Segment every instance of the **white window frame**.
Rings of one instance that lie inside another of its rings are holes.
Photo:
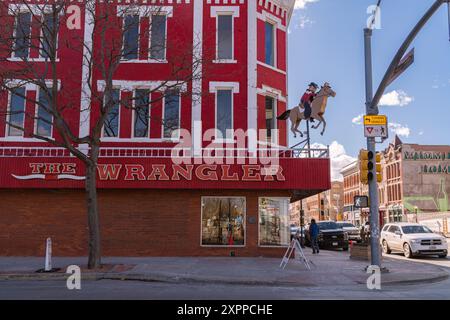
[[[122,17],[123,21],[122,30],[122,46],[121,50],[122,54],[120,60],[121,62],[140,61],[139,56],[140,58],[140,45],[141,25],[141,19],[142,17],[134,12],[129,13],[131,14],[127,14],[123,16]],[[137,49],[137,58],[135,59],[125,59],[123,55],[125,47],[125,18],[128,16],[138,16],[139,22],[138,21]]]
[[[168,138],[164,136],[164,123],[161,126],[161,138],[165,141],[171,141],[169,142],[178,141],[180,138],[180,132],[178,129],[178,135],[175,137]],[[181,129],[181,111],[182,99],[181,92],[178,92],[179,99],[178,104],[178,128]],[[165,121],[165,111],[166,113],[165,103],[166,97],[164,96],[162,100],[162,117],[163,121]]]
[[[201,196],[201,200],[200,204],[201,208],[200,231],[200,246],[203,247],[225,248],[242,248],[246,247],[247,241],[246,242],[247,236],[247,217],[248,213],[247,206],[247,197],[245,196],[232,196],[234,195],[226,196],[216,196],[212,195],[210,196]],[[242,245],[235,245],[229,246],[231,245],[203,245],[202,240],[203,240],[202,236],[203,236],[202,224],[203,220],[203,199],[205,198],[216,198],[220,199],[235,198],[240,198],[244,199],[245,216],[243,220],[244,228],[244,244]]]
[[[26,80],[16,79],[5,79],[5,85],[9,87],[25,87],[25,96],[27,97],[28,91],[35,91],[38,95],[38,86]],[[35,138],[25,138],[23,131],[21,136],[11,136],[8,134],[9,126],[8,124],[10,115],[6,114],[6,119],[4,137],[0,137],[0,141],[35,142],[42,142],[42,140]],[[10,110],[10,106],[12,97],[12,92],[8,89],[7,114]],[[53,86],[53,80],[44,80],[47,87]],[[57,86],[58,92],[61,88],[61,82],[62,81],[58,80]],[[26,112],[27,104],[27,99],[25,99],[25,106],[24,112]],[[34,129],[35,125],[33,123],[33,133],[35,133]],[[24,119],[24,127],[25,125],[25,117]],[[36,113],[36,107],[35,110]]]
[[[133,99],[132,106],[133,104],[132,117],[132,121],[131,128],[132,132],[131,136],[133,139],[140,140],[149,140],[150,138],[150,106],[147,108],[149,109],[148,116],[148,122],[147,133],[146,137],[136,137],[135,134],[135,125],[136,115],[137,109],[136,111],[137,90],[148,90],[149,92],[149,102],[151,102],[151,92],[149,89],[143,88],[135,88],[133,91]]]
[[[167,49],[168,29],[168,22],[169,14],[166,12],[160,12],[157,14],[151,14],[149,18],[150,23],[150,27],[152,23],[152,17],[156,15],[162,15],[166,16],[165,23],[165,35],[164,54],[164,58],[162,59],[157,59],[151,58],[151,47],[152,33],[150,30],[149,34],[148,55],[148,62],[155,63],[168,63],[167,58]]]
[[[27,61],[30,59],[31,53],[31,43],[32,39],[30,39],[30,45],[28,49],[28,53],[27,57],[18,57],[16,56],[15,43],[13,43],[13,46],[12,55],[9,60],[14,61]],[[17,13],[19,14],[22,13],[30,13],[31,17],[30,26],[30,38],[33,30],[32,26],[33,16],[33,12],[25,8],[21,7]],[[18,22],[19,16],[17,15],[15,16],[14,17],[14,24],[13,35],[13,39],[17,41],[16,36],[18,26]]]
[[[133,92],[137,89],[148,89],[151,95],[156,89],[160,92],[164,92],[166,90],[166,86],[170,88],[176,86],[177,86],[177,81],[139,81],[117,80],[113,80],[113,89],[120,89],[120,99],[121,99],[123,92]],[[120,128],[121,106],[119,106],[119,137],[103,137],[103,127],[102,130],[101,141],[108,142],[137,142],[135,143],[144,142],[154,142],[156,143],[165,142],[169,141],[167,139],[159,138],[150,138],[151,131],[150,130],[150,123],[149,126],[149,138],[120,138]],[[97,80],[97,91],[104,91],[106,84],[104,80]],[[180,94],[187,91],[187,83],[179,84],[179,90]],[[134,127],[130,135],[134,137]],[[172,139],[171,142],[177,142],[180,140]],[[148,114],[151,116],[151,109]],[[180,115],[180,123],[181,121],[181,113]],[[133,114],[132,116],[132,122],[133,120]]]
[[[32,23],[33,17],[43,13],[51,13],[52,7],[44,4],[21,4],[10,4],[8,8],[8,14],[13,16],[17,13],[22,13],[31,12],[31,19],[30,34],[32,34]],[[11,57],[6,58],[9,61],[21,61],[40,62],[44,62],[49,60],[41,56],[41,43],[39,49],[39,58],[30,58],[31,52],[31,46],[28,53],[28,57],[24,58],[18,57],[15,56],[15,52],[13,49]],[[57,39],[56,58],[56,62],[59,62],[59,58],[57,56],[59,48],[59,33],[58,31]],[[17,18],[15,15],[15,19],[13,33],[13,39],[16,35],[16,28]],[[42,27],[39,33],[42,39]],[[60,15],[64,15],[64,10],[61,10]],[[42,15],[41,18],[45,18]]]
[[[258,214],[257,218],[258,224],[257,222],[258,234],[258,247],[265,248],[285,248],[289,246],[290,240],[288,239],[287,245],[282,245],[278,246],[272,245],[261,245],[260,228],[260,199],[265,198],[273,199],[278,200],[287,200],[288,202],[287,214],[288,218],[288,219],[287,223],[289,227],[289,206],[290,198],[288,197],[280,197],[264,196],[260,196],[259,198],[258,196],[257,207],[258,205],[257,210]],[[288,233],[288,237],[290,235],[289,231]]]
[[[268,141],[267,131],[267,127],[266,130],[266,142],[273,144],[277,144],[278,146],[277,140],[278,142],[278,132],[277,134],[278,125],[276,119],[277,112],[278,108],[278,100],[277,95],[271,93],[267,93],[264,95],[265,101],[263,102],[266,103],[266,98],[268,98],[268,97],[273,99],[273,122],[274,126],[273,130],[274,130],[271,135],[271,141]],[[264,117],[264,122],[268,121],[267,120],[266,115],[267,117],[266,113]],[[264,103],[264,108],[265,114],[266,112],[266,106]]]
[[[118,127],[118,133],[116,137],[108,137],[104,135],[104,124],[102,125],[101,138],[102,141],[107,141],[111,142],[112,141],[116,141],[120,140],[121,124],[121,104],[122,90],[120,87],[116,87],[114,85],[112,90],[119,90],[119,104]],[[103,103],[102,107],[103,107],[105,103],[104,99],[106,98],[104,96],[103,99],[102,103]]]
[[[235,94],[239,94],[239,82],[210,82],[210,86],[209,91],[215,94],[215,113],[214,117],[215,117],[214,123],[215,135],[214,143],[234,143],[234,103]],[[230,129],[233,133],[233,137],[227,137],[217,138],[218,134],[217,124],[218,104],[218,98],[217,91],[219,90],[227,90],[231,91],[231,127]]]
[[[39,58],[37,59],[44,61],[49,61],[49,58],[43,57],[42,55],[43,43],[42,43],[44,36],[43,32],[43,28],[41,28],[40,33],[40,37],[39,54]],[[58,52],[59,50],[59,31],[57,34],[56,44],[56,48],[55,61],[58,62],[59,62]],[[41,16],[42,22],[43,25],[45,23],[44,18],[45,20],[45,15]],[[55,27],[56,28],[57,28],[56,24]]]
[[[266,19],[264,23],[264,33],[265,31],[266,23],[271,24],[273,27],[273,55],[274,63],[275,64],[271,65],[267,63],[266,64],[266,60],[264,60],[264,64],[272,68],[278,69],[277,57],[278,59],[277,40],[277,24],[271,20],[270,19]]]
[[[138,35],[141,35],[141,18],[148,17],[150,20],[150,26],[151,24],[151,15],[166,15],[166,24],[165,51],[164,53],[165,59],[161,60],[157,59],[150,59],[151,49],[151,32],[149,32],[149,38],[147,59],[145,60],[139,59],[140,51],[140,36],[138,42],[138,59],[124,59],[121,57],[120,63],[159,63],[164,64],[168,63],[167,58],[167,50],[168,28],[168,18],[173,17],[173,7],[169,6],[158,6],[157,14],[153,14],[154,10],[153,11],[154,6],[142,5],[119,5],[117,8],[117,16],[123,18],[127,15],[139,15],[139,24]],[[122,53],[124,48],[122,44]],[[122,14],[125,12],[127,14]],[[123,35],[123,29],[122,32]]]
[[[36,103],[35,108],[35,115],[34,128],[33,130],[34,134],[38,134],[38,115],[39,107],[40,107],[38,103]],[[53,119],[53,115],[50,114],[52,119],[51,130],[51,132],[49,136],[43,136],[46,137],[51,138],[53,137],[54,129]],[[39,86],[36,91],[36,101],[39,102],[40,93],[42,89]]]
[[[258,88],[257,90],[257,94],[265,97],[268,96],[274,98],[274,115],[276,120],[276,116],[278,113],[278,103],[283,101],[286,105],[287,103],[287,99],[286,97],[282,95],[282,91],[268,86],[266,85],[262,85],[262,88]],[[274,131],[276,132],[276,136],[272,136],[272,140],[271,142],[272,144],[276,144],[279,142],[279,138],[278,131]],[[278,129],[278,123],[275,119],[275,130]],[[264,104],[264,108],[265,110],[265,106]]]
[[[235,47],[236,49],[235,40],[235,18],[240,18],[240,10],[239,6],[212,6],[211,9],[210,15],[216,19],[216,27],[215,60],[213,60],[213,63],[226,63],[233,64],[238,62],[235,58]],[[219,16],[224,16],[224,15],[228,16],[232,16],[232,31],[231,29],[232,37],[232,59],[219,59],[218,54],[219,42],[218,33]]]
[[[4,134],[5,139],[20,139],[20,140],[24,138],[24,131],[21,131],[21,135],[9,135],[9,127],[10,127],[9,123],[11,115],[10,113],[11,109],[12,95],[14,94],[10,91],[8,91],[8,100],[6,120],[5,127],[5,136]],[[25,130],[25,123],[26,117],[25,117],[27,102],[26,98],[24,100],[24,112],[23,127]],[[29,90],[25,85],[25,98]]]

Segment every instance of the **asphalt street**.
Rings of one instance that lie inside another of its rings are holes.
[[[379,290],[369,290],[364,284],[344,286],[297,287],[255,286],[182,283],[178,284],[158,282],[126,281],[114,280],[82,281],[81,290],[67,290],[65,281],[0,281],[0,299],[84,299],[140,299],[163,300],[169,299],[196,300],[231,300],[252,299],[261,300],[273,299],[277,300],[302,299],[360,299],[364,300],[371,299],[450,299],[450,278],[440,282],[409,285],[394,285],[384,286]],[[416,263],[425,264],[433,264],[445,267],[450,276],[450,259],[427,258],[413,259]],[[399,255],[389,255],[396,259],[406,259]]]

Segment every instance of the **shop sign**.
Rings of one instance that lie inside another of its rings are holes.
[[[115,181],[119,180],[130,181],[190,181],[196,179],[203,181],[286,181],[283,171],[281,165],[269,166],[250,164],[246,165],[207,165],[209,164],[195,165],[161,164],[153,164],[146,166],[139,164],[98,164],[97,169],[99,181]],[[84,180],[85,176],[77,173],[77,163],[29,163],[28,174],[24,175],[11,174],[15,179],[22,180],[31,180],[35,179],[46,180]]]

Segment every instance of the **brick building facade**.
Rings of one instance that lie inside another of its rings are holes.
[[[438,217],[450,214],[448,200],[448,186],[449,158],[450,146],[407,144],[402,142],[399,137],[395,137],[394,141],[383,151],[381,160],[383,176],[383,181],[379,185],[380,217],[381,223],[405,221],[413,222],[418,221],[433,220],[433,216]],[[361,184],[358,160],[344,168],[341,172],[344,177],[344,218],[350,220],[357,224],[363,223],[369,219],[368,209],[353,209],[354,195],[368,195],[367,185]]]
[[[106,12],[112,12],[115,20],[114,31],[106,35],[108,41],[121,43],[121,58],[112,80],[114,98],[118,101],[104,122],[97,172],[103,255],[228,255],[233,251],[237,256],[279,255],[289,241],[289,203],[331,188],[328,152],[322,152],[320,158],[306,158],[301,150],[289,150],[286,122],[274,118],[287,109],[287,31],[295,0],[226,1],[194,0],[151,2],[147,1],[85,2],[68,0],[57,21],[57,72],[55,81],[47,81],[58,90],[58,98],[72,106],[64,110],[68,125],[79,138],[89,135],[101,113],[106,83],[101,69],[83,63],[87,55],[99,55],[105,48],[92,22]],[[45,238],[52,237],[55,255],[85,255],[87,251],[87,224],[84,194],[85,166],[66,150],[35,138],[37,133],[55,141],[62,139],[51,118],[39,122],[33,115],[43,113],[40,87],[30,79],[10,79],[4,76],[0,82],[0,255],[42,255]],[[36,21],[51,19],[44,1],[1,1],[2,26],[18,37],[12,47],[1,49],[0,72],[26,63],[46,81],[48,60],[43,54],[44,49],[30,46],[44,34]],[[182,83],[170,69],[187,54],[200,75]],[[68,24],[70,12],[79,11],[81,19],[79,29]],[[133,108],[122,101],[138,101],[146,107]],[[75,144],[78,151],[89,152],[84,144]],[[194,52],[202,56],[200,62],[191,60]],[[215,135],[208,140],[203,139],[212,129]],[[245,132],[241,141],[237,131]],[[87,10],[86,4],[96,4]],[[150,21],[156,24],[150,30]]]

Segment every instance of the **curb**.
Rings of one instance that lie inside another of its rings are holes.
[[[89,281],[109,280],[128,281],[156,282],[175,283],[200,283],[234,285],[265,286],[276,286],[291,287],[295,286],[310,287],[319,287],[319,285],[312,283],[299,283],[283,281],[272,281],[240,280],[231,280],[228,278],[187,276],[183,276],[166,274],[132,274],[110,273],[86,273],[82,275],[82,280]],[[0,274],[0,281],[66,281],[70,274],[34,274]],[[412,285],[424,283],[434,283],[447,280],[450,276],[447,272],[442,271],[441,273],[425,278],[416,279],[394,280],[382,281],[381,284],[386,286],[403,285]],[[365,284],[365,282],[356,280],[355,284]]]

